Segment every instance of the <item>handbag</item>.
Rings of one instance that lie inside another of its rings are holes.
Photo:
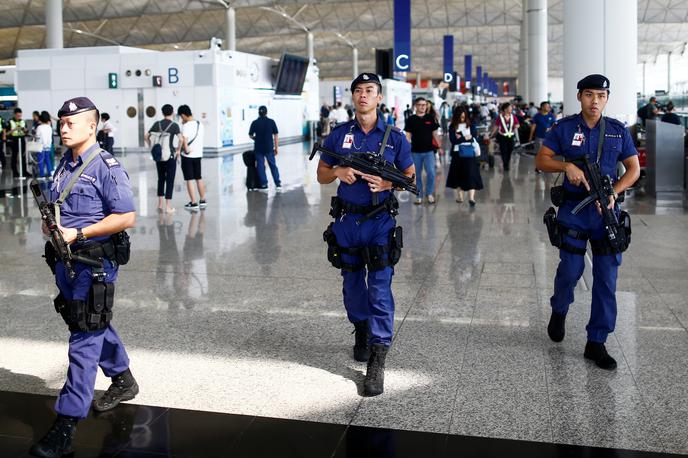
[[[455,148],[458,148],[459,158],[465,158],[474,157],[474,151],[472,143],[465,142],[465,143],[458,144]]]
[[[482,151],[479,143],[476,138],[473,138],[472,143],[473,148],[475,157],[479,157],[482,155]]]
[[[474,137],[471,142],[466,142],[455,145],[454,150],[458,152],[458,156],[461,158],[480,157],[481,153],[480,145]]]
[[[436,138],[433,135],[432,140],[432,147],[435,151],[436,150],[440,149],[440,145]]]
[[[35,140],[30,140],[26,142],[26,148],[28,153],[39,153],[43,151],[43,145],[41,141]]]

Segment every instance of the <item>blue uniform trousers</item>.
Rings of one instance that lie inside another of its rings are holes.
[[[392,278],[394,270],[392,266],[370,272],[365,267],[355,272],[342,270],[343,284],[343,299],[349,320],[354,323],[368,319],[371,333],[370,344],[383,344],[389,347],[392,339],[394,323],[394,301],[391,289]],[[388,246],[390,241],[390,234],[397,224],[389,214],[385,213],[364,222],[359,227],[355,222],[363,216],[358,214],[347,214],[335,221],[333,228],[338,244],[343,247],[350,248],[381,245]],[[342,260],[346,263],[360,263],[361,259],[357,256],[342,254]]]
[[[79,418],[85,418],[88,414],[94,393],[94,389],[97,372],[99,365],[107,377],[112,377],[126,370],[129,366],[129,359],[123,344],[115,329],[111,325],[104,329],[94,332],[72,332],[69,341],[69,348],[68,353],[69,363],[67,379],[58,397],[55,407],[57,414]],[[56,268],[56,282],[59,289],[66,300],[87,300],[92,281],[92,273],[91,268],[79,263],[75,264],[76,277],[72,280],[68,276],[63,264],[58,262]],[[104,266],[106,277],[106,282],[114,282],[117,277],[117,267],[105,259]]]
[[[617,311],[617,306],[615,294],[618,270],[623,256],[619,253],[614,255],[593,255],[593,279],[591,312],[589,321],[586,327],[588,340],[595,342],[602,343],[606,341],[608,334],[614,331]],[[560,250],[560,261],[554,281],[554,293],[550,300],[552,308],[556,313],[566,315],[570,305],[574,299],[574,289],[584,270],[584,255],[574,254],[564,250]],[[602,217],[598,214],[594,204],[590,204],[577,215],[572,215],[570,211],[574,204],[566,203],[560,208],[558,215],[559,221],[570,229],[587,232],[591,240],[601,240],[606,238]],[[587,242],[566,236],[564,241],[576,247],[585,248]]]
[[[281,183],[278,169],[276,163],[274,151],[267,152],[255,151],[254,153],[256,157],[256,163],[260,186],[264,188],[268,184],[265,166],[265,161],[267,160],[275,186],[281,186]]]

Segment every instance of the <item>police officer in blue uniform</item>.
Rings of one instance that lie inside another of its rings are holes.
[[[598,367],[609,370],[616,369],[616,361],[607,352],[604,344],[609,333],[614,332],[617,310],[615,294],[618,268],[622,259],[621,253],[611,249],[608,242],[599,205],[587,205],[577,214],[572,213],[573,208],[586,198],[590,188],[585,173],[571,161],[587,156],[590,162],[598,161],[602,175],[608,175],[613,178],[613,194],[610,198],[610,206],[619,216],[618,197],[639,178],[639,164],[635,147],[629,132],[621,122],[602,115],[610,93],[610,81],[602,75],[592,74],[579,81],[577,98],[581,105],[581,112],[556,122],[547,135],[536,157],[536,167],[543,172],[559,172],[565,174],[559,207],[556,218],[562,236],[560,246],[560,260],[554,283],[554,293],[550,300],[552,312],[548,327],[548,335],[555,342],[561,342],[565,335],[565,319],[570,305],[574,299],[574,289],[584,270],[584,256],[589,239],[593,254],[593,279],[591,313],[587,329],[587,342],[583,356],[595,362]],[[617,180],[617,164],[621,160],[627,171]],[[565,162],[554,160],[555,155],[563,156]],[[600,142],[601,130],[604,137]]]
[[[317,178],[319,183],[328,184],[339,178],[340,183],[330,213],[335,219],[324,235],[328,245],[328,256],[335,266],[342,269],[343,285],[343,299],[348,318],[355,326],[354,359],[368,362],[363,394],[370,396],[380,395],[384,389],[384,371],[385,359],[393,335],[394,301],[391,289],[393,266],[399,259],[402,242],[401,231],[394,218],[398,204],[393,194],[392,184],[378,177],[365,174],[351,168],[338,166],[338,160],[323,153],[318,165]],[[342,154],[354,154],[368,152],[382,153],[387,162],[411,178],[415,174],[410,145],[400,129],[386,125],[378,107],[382,100],[382,86],[378,76],[372,73],[361,73],[351,84],[352,99],[356,110],[355,118],[334,128],[323,144],[324,148]],[[365,217],[382,205],[386,209],[369,218]]]
[[[72,452],[72,442],[78,421],[86,417],[93,400],[94,388],[98,366],[113,382],[101,398],[93,402],[94,411],[104,411],[114,408],[119,402],[132,399],[138,392],[138,387],[129,369],[129,358],[120,337],[110,323],[118,265],[128,262],[129,244],[125,229],[133,227],[135,222],[135,210],[132,191],[126,171],[112,155],[99,147],[95,137],[100,113],[88,98],[78,97],[66,101],[58,113],[62,142],[68,148],[56,170],[49,197],[54,204],[56,219],[65,242],[71,245],[71,251],[76,255],[96,261],[94,266],[76,262],[70,272],[60,260],[51,262],[51,245],[46,245],[46,258],[54,271],[59,293],[54,305],[70,329],[68,375],[55,406],[58,416],[50,431],[30,449],[31,454],[41,457],[58,457]]]

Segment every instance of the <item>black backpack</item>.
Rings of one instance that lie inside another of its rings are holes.
[[[648,104],[639,108],[637,112],[637,117],[643,120],[644,121],[647,119],[647,115],[650,105]]]

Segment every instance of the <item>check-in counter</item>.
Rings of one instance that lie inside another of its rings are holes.
[[[647,170],[647,181],[646,188],[649,194],[660,200],[681,200],[683,195],[685,183],[685,164],[684,137],[685,127],[655,120],[648,120],[646,124]]]

